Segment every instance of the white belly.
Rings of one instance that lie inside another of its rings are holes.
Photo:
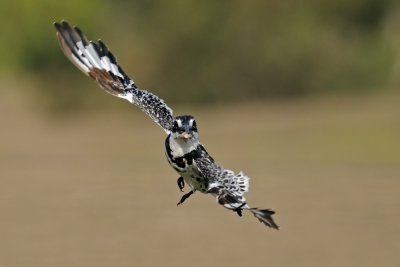
[[[206,181],[205,183],[204,178],[202,175],[197,169],[194,165],[192,165],[184,172],[180,173],[183,178],[184,178],[185,182],[187,182],[191,188],[202,192],[206,192],[208,187]]]

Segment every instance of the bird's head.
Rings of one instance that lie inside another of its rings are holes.
[[[172,136],[176,139],[180,139],[185,141],[192,140],[196,140],[198,139],[198,135],[196,122],[193,116],[188,115],[185,115],[181,116],[177,116],[174,121],[174,124],[172,130]]]

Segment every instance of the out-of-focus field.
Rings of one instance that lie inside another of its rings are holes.
[[[400,96],[396,95],[276,102],[233,104],[203,108],[183,107],[175,109],[176,113],[192,113],[196,116],[203,144],[219,163],[236,171],[242,170],[251,177],[250,192],[246,195],[250,205],[276,209],[276,221],[281,227],[281,231],[267,229],[248,213],[241,218],[217,205],[210,196],[196,194],[181,206],[175,206],[181,195],[176,184],[177,175],[168,165],[164,157],[163,143],[165,137],[162,131],[138,110],[126,103],[122,113],[108,109],[100,112],[83,112],[55,122],[40,119],[21,98],[4,94],[0,100],[0,267],[125,266],[323,266],[400,266]]]

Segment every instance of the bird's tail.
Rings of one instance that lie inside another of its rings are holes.
[[[258,220],[267,226],[274,229],[279,230],[279,227],[275,222],[272,217],[273,214],[275,214],[275,212],[271,210],[267,209],[253,208],[249,208],[249,209]]]
[[[218,190],[218,188],[215,188],[216,192],[210,190],[209,192],[215,195],[218,203],[226,208],[235,212],[241,217],[242,217],[242,210],[245,209],[249,209],[250,211],[250,207],[247,204],[244,197],[242,196],[234,195],[225,190],[223,191]]]
[[[240,216],[242,216],[242,209],[248,210],[261,222],[265,225],[271,228],[278,230],[279,226],[275,222],[271,216],[276,213],[270,209],[251,208],[248,206],[243,196],[236,196],[226,191],[220,191],[216,187],[214,191],[209,190],[209,193],[216,195],[218,203],[222,205],[226,208],[231,210],[235,212]]]

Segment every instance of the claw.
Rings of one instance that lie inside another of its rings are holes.
[[[242,217],[242,209],[240,208],[233,210],[238,213],[237,214],[241,217]]]
[[[181,199],[177,204],[178,205],[182,204],[186,199],[194,193],[194,192],[192,189],[191,191],[183,195]]]
[[[185,183],[183,177],[179,177],[177,180],[177,183],[179,188],[182,193],[183,191],[183,187],[184,189]]]

